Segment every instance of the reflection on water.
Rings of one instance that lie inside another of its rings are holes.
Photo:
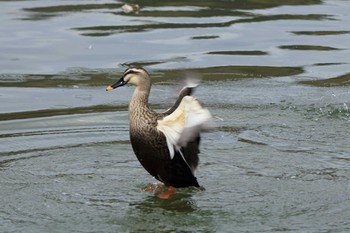
[[[288,45],[284,46],[280,46],[278,47],[282,49],[299,50],[317,50],[321,51],[334,50],[338,50],[338,48],[329,47],[325,46],[320,46],[304,45]]]
[[[350,31],[294,31],[291,33],[293,33],[297,35],[304,35],[317,36],[334,35],[349,34],[350,32]]]
[[[9,1],[2,2],[3,8],[11,14],[2,16],[4,24],[8,24],[12,27],[0,29],[4,36],[0,48],[4,52],[0,54],[2,72],[0,80],[2,86],[11,86],[7,81],[20,83],[22,78],[26,79],[30,78],[33,82],[27,85],[36,87],[44,85],[40,80],[56,80],[55,86],[59,84],[60,79],[70,80],[72,74],[73,80],[86,79],[86,85],[103,85],[105,76],[109,76],[113,67],[122,64],[146,65],[155,69],[176,69],[204,67],[239,66],[296,67],[324,63],[340,64],[344,61],[338,57],[345,57],[342,51],[347,48],[348,31],[341,25],[347,21],[346,7],[316,0],[304,1],[252,1],[212,1],[188,3],[172,2],[141,1],[137,2],[141,7],[139,14],[125,14],[121,8],[124,3],[120,2],[100,1],[99,3],[87,1],[83,3],[70,1],[64,3],[37,1],[34,6],[29,0],[20,4]],[[308,66],[304,76],[329,78],[326,76],[315,74],[320,68]],[[71,71],[61,74],[70,67],[85,67],[83,72]],[[338,66],[337,76],[342,75],[348,66],[343,64]],[[310,51],[316,51],[321,53],[306,55]],[[303,52],[302,54],[292,52],[295,50]],[[172,46],[176,47],[177,51],[172,51]]]
[[[142,217],[144,214],[153,212],[153,209],[158,208],[164,209],[166,211],[170,211],[182,213],[190,213],[196,210],[197,209],[195,201],[194,201],[190,199],[191,195],[190,194],[186,194],[180,193],[182,194],[175,194],[171,199],[167,200],[162,200],[155,196],[151,196],[147,198],[141,202],[132,204],[137,209],[142,213]]]
[[[321,20],[328,19],[328,15],[292,15],[294,16],[286,15],[264,16],[258,16],[246,19],[232,20],[226,22],[208,23],[201,23],[193,22],[192,24],[186,23],[161,23],[151,24],[129,25],[124,25],[116,26],[112,25],[108,26],[98,26],[88,27],[74,28],[74,30],[81,31],[83,36],[92,36],[90,37],[99,36],[109,36],[115,34],[135,32],[143,32],[164,29],[177,29],[200,28],[214,28],[229,27],[235,25],[233,24],[260,22],[274,20]]]
[[[217,228],[215,225],[216,220],[212,217],[214,213],[209,210],[202,210],[197,206],[196,201],[191,198],[191,194],[176,194],[169,200],[162,200],[156,197],[149,197],[139,202],[132,204],[130,210],[126,213],[125,220],[127,228],[132,229],[132,232],[149,231],[163,232],[176,231],[213,231]]]
[[[0,207],[0,229],[7,232],[269,232],[303,231],[324,232],[349,232],[349,171],[350,151],[348,140],[350,115],[349,66],[349,32],[348,28],[350,5],[347,1],[291,0],[276,1],[254,0],[219,1],[155,1],[141,0],[134,3],[141,7],[138,13],[124,13],[121,7],[124,3],[119,1],[1,1],[0,76]],[[170,107],[176,98],[179,78],[187,73],[195,73],[202,76],[202,82],[194,94],[213,113],[218,131],[203,134],[199,169],[197,176],[204,190],[181,189],[169,200],[161,200],[151,193],[144,192],[143,187],[156,181],[144,171],[133,154],[129,141],[127,108],[133,88],[124,87],[113,92],[106,92],[105,87],[119,78],[126,66],[145,66],[150,73],[154,84],[150,98],[151,107],[157,111],[162,111]]]
[[[213,2],[209,1],[203,2],[191,2],[183,1],[169,2],[165,5],[160,1],[148,1],[141,0],[136,3],[141,6],[141,10],[138,16],[157,17],[189,17],[193,18],[198,17],[229,16],[242,15],[252,15],[241,10],[263,9],[276,7],[286,5],[312,5],[321,4],[321,1],[317,0],[293,1],[294,0],[286,1],[288,0],[280,1],[257,1],[253,0],[221,1],[217,1]],[[113,13],[124,14],[124,12],[121,8],[124,3],[112,3],[88,4],[76,4],[52,6],[30,7],[24,8],[24,10],[38,14],[34,19],[46,19],[43,17],[39,17],[41,13],[43,15],[54,14],[50,16],[60,16],[60,13],[69,12],[100,10],[111,10],[106,13]]]
[[[308,80],[302,81],[299,83],[315,86],[331,87],[332,86],[349,86],[350,84],[350,74],[344,74],[346,75],[341,75],[341,76],[323,80]]]
[[[152,73],[153,81],[154,83],[172,80],[177,80],[187,72],[200,73],[204,80],[223,80],[232,79],[255,78],[279,77],[297,75],[303,73],[303,69],[298,67],[277,67],[255,66],[221,66],[219,67],[195,68],[181,70],[162,70]],[[108,72],[102,71],[93,71],[81,69],[77,72],[75,71],[54,75],[22,75],[20,79],[15,75],[4,75],[2,86],[7,87],[49,87],[63,87],[78,88],[91,85],[92,86],[102,86],[119,78],[115,70],[112,70]],[[151,64],[139,63],[129,63],[122,65],[135,66],[146,66]],[[248,52],[239,52],[247,54]],[[223,54],[219,52],[218,54]]]

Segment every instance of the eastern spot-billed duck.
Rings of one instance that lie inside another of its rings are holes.
[[[120,80],[105,89],[110,90],[129,84],[134,84],[136,88],[132,96],[129,106],[130,138],[133,150],[143,167],[154,177],[169,187],[168,194],[174,193],[172,187],[176,188],[193,186],[200,187],[194,174],[199,162],[198,154],[199,152],[200,132],[205,131],[212,128],[212,118],[210,113],[207,109],[203,108],[197,100],[190,95],[197,84],[189,83],[181,90],[177,99],[174,105],[166,111],[162,113],[157,113],[151,109],[148,102],[151,86],[151,80],[149,74],[145,69],[132,67],[125,70]],[[167,193],[162,196],[167,198]]]

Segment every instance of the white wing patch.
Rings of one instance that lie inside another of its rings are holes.
[[[208,130],[213,128],[212,119],[210,112],[207,109],[203,108],[195,98],[191,96],[185,96],[182,100],[177,109],[171,114],[163,118],[162,120],[158,120],[157,129],[165,135],[171,159],[173,159],[175,152],[174,148],[179,151],[181,147],[186,146],[188,142],[196,137],[200,131]]]

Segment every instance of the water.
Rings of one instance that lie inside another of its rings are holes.
[[[140,12],[123,13],[121,7],[125,3],[117,1],[57,1],[1,1],[0,54],[0,228],[2,232],[348,232],[350,228],[350,155],[349,136],[350,108],[349,69],[349,17],[350,3],[346,1],[232,1],[178,2],[138,1]],[[123,88],[110,92],[104,92],[105,87],[117,79],[126,66],[132,64],[145,66],[150,72],[154,83],[150,100],[153,108],[160,111],[169,107],[174,100],[178,89],[177,80],[185,70],[201,74],[204,79],[194,95],[212,111],[218,130],[203,135],[198,180],[205,190],[181,189],[169,200],[162,200],[142,189],[155,182],[138,163],[129,144],[127,107],[133,88]]]

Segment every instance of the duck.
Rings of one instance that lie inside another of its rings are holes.
[[[177,98],[173,106],[163,112],[157,112],[151,109],[148,101],[151,89],[151,79],[149,73],[143,67],[129,67],[124,72],[119,80],[111,85],[107,86],[106,91],[116,89],[126,85],[134,85],[135,89],[133,93],[128,107],[129,121],[129,135],[132,148],[138,160],[146,171],[156,179],[164,184],[168,189],[169,194],[174,193],[174,188],[196,187],[200,187],[196,177],[196,172],[199,162],[199,154],[200,134],[213,129],[213,125],[212,116],[208,109],[203,107],[201,103],[191,95],[198,82],[188,79],[184,86],[179,93]],[[166,194],[163,196],[170,196]]]

